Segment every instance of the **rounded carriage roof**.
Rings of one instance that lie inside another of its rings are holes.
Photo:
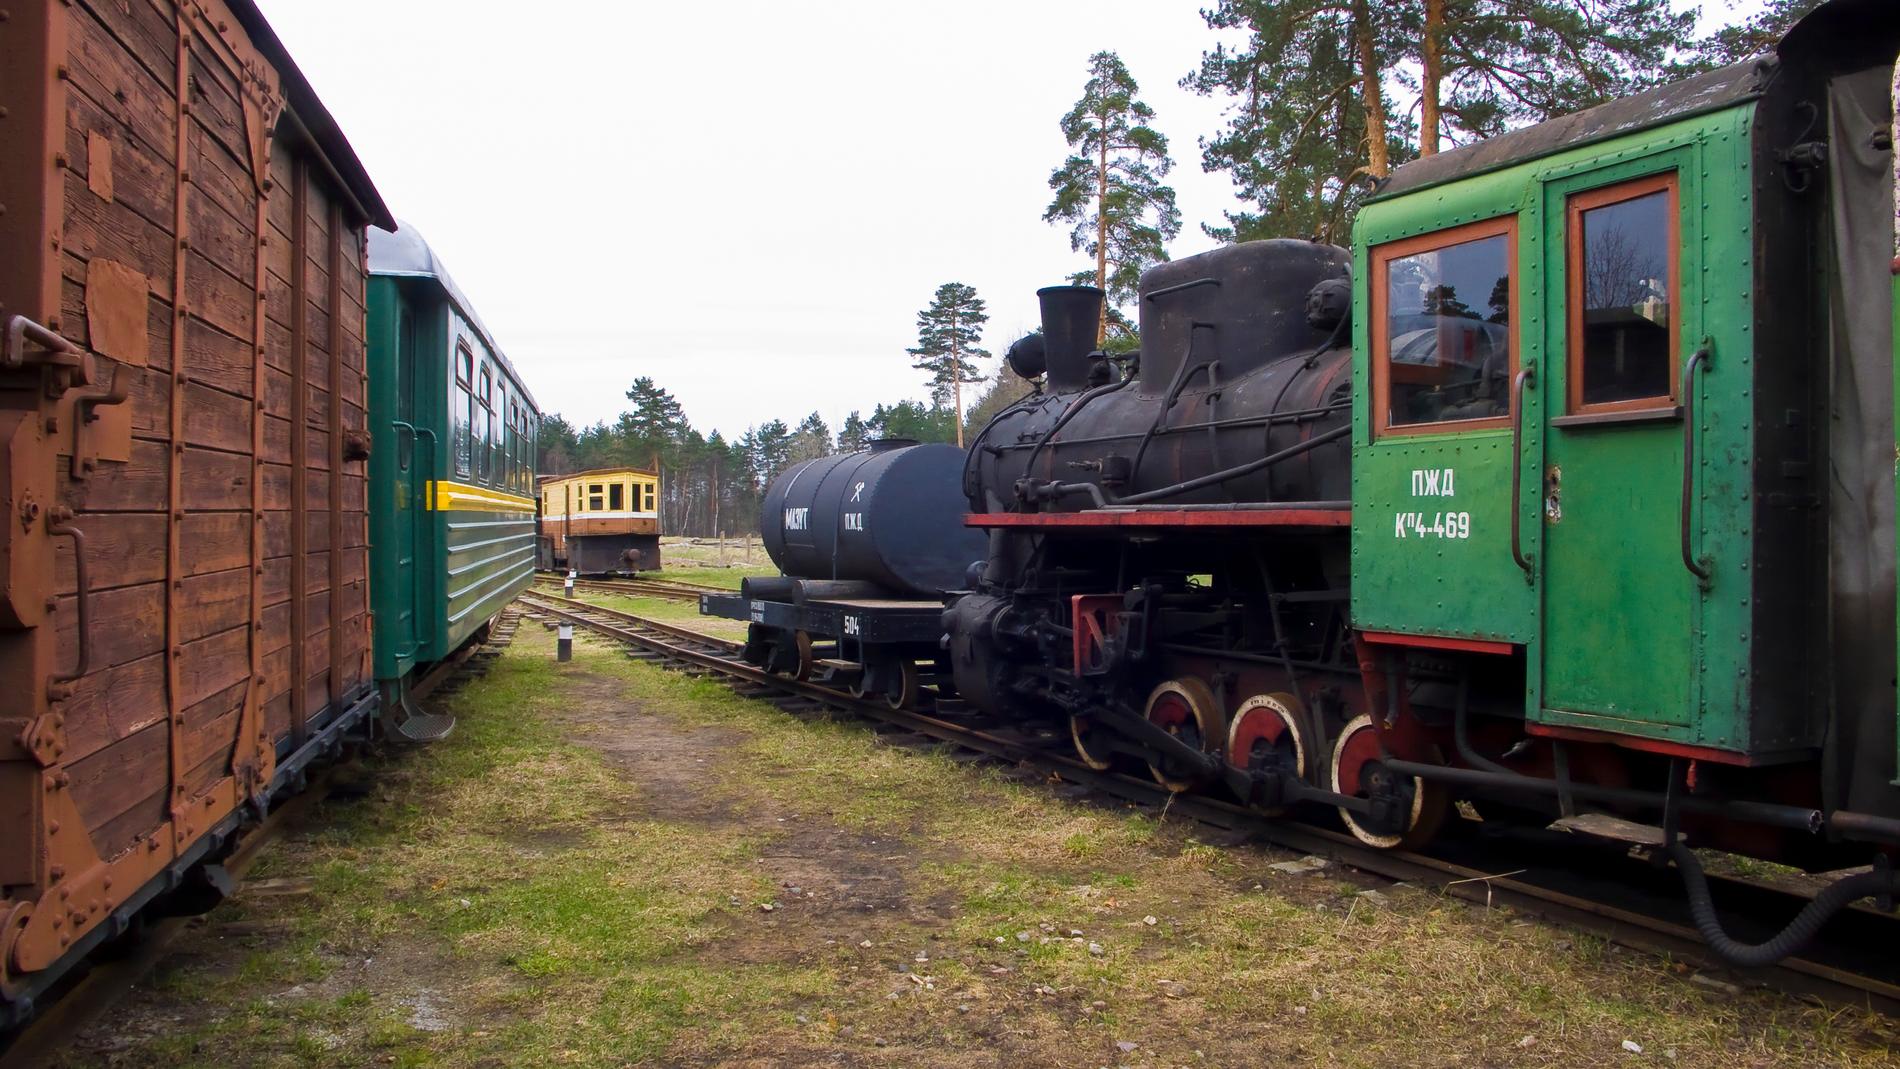
[[[539,409],[528,387],[479,316],[472,303],[460,289],[415,225],[398,221],[398,229],[393,232],[377,227],[368,229],[369,270],[372,276],[400,278],[426,278],[436,282],[473,326],[491,352],[538,415]]]

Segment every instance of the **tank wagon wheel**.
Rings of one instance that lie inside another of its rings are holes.
[[[814,661],[811,638],[808,632],[800,630],[793,635],[793,647],[795,651],[796,663],[792,673],[794,678],[801,682],[810,680],[814,671]]]
[[[1306,777],[1310,747],[1301,705],[1293,695],[1278,692],[1248,697],[1233,715],[1227,738],[1227,759],[1236,767],[1247,770],[1279,770],[1301,779]],[[1282,807],[1262,807],[1263,812],[1274,815],[1284,811]]]
[[[901,710],[913,708],[918,704],[921,688],[920,672],[916,663],[908,659],[898,659],[881,666],[882,693],[887,706],[893,710]]]
[[[1074,747],[1079,758],[1086,766],[1095,771],[1106,771],[1113,765],[1113,751],[1103,733],[1097,729],[1092,718],[1084,715],[1077,715],[1070,718],[1071,733]]]
[[[866,662],[848,684],[848,690],[853,698],[861,700],[878,693],[881,686],[876,666]]]
[[[1148,720],[1194,748],[1204,751],[1217,751],[1227,737],[1226,726],[1219,706],[1210,688],[1198,678],[1183,677],[1162,682],[1150,694],[1145,708]],[[1172,767],[1165,761],[1150,760],[1149,768],[1156,781],[1172,792],[1186,791],[1198,785],[1200,779]]]
[[[1404,823],[1389,819],[1384,822],[1343,809],[1339,812],[1349,831],[1362,842],[1380,849],[1416,849],[1429,842],[1442,825],[1449,809],[1449,797],[1442,784],[1398,776],[1384,769],[1378,736],[1369,715],[1361,715],[1347,724],[1335,743],[1332,759],[1332,778],[1335,790],[1348,796],[1388,800],[1397,804],[1388,808],[1405,814]],[[1439,760],[1435,752],[1430,759]]]

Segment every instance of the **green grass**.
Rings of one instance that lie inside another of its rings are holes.
[[[1414,889],[1374,908],[1340,872],[1295,877],[1266,869],[1274,855],[1206,847],[1180,826],[1118,809],[1072,805],[988,769],[885,745],[857,726],[801,721],[708,682],[660,671],[583,638],[570,665],[555,665],[544,629],[528,621],[509,651],[451,702],[461,724],[444,744],[392,751],[369,769],[369,796],[327,808],[312,829],[266,850],[256,874],[314,877],[312,894],[242,899],[223,907],[139,1007],[157,1026],[128,1029],[118,1065],[454,1066],[830,1063],[911,1065],[1638,1064],[1619,1044],[1635,1039],[1659,1065],[1896,1065],[1894,1024],[1754,993],[1713,998],[1660,961]],[[420,992],[447,1009],[443,1031],[416,1027],[411,1003]],[[219,935],[233,920],[282,926],[271,934]],[[791,882],[827,896],[802,900]]]

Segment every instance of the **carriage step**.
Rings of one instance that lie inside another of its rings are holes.
[[[813,661],[814,667],[826,669],[839,673],[857,674],[863,672],[863,665],[859,662],[847,659],[833,658],[818,658]]]

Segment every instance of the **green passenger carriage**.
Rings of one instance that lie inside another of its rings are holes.
[[[371,461],[371,575],[375,615],[374,672],[394,703],[402,700],[402,683],[415,667],[445,659],[487,625],[532,580],[535,546],[534,455],[540,417],[533,398],[469,302],[413,226],[392,233],[372,229],[369,241],[369,417],[374,437]],[[441,729],[439,720],[410,717],[411,733]]]

